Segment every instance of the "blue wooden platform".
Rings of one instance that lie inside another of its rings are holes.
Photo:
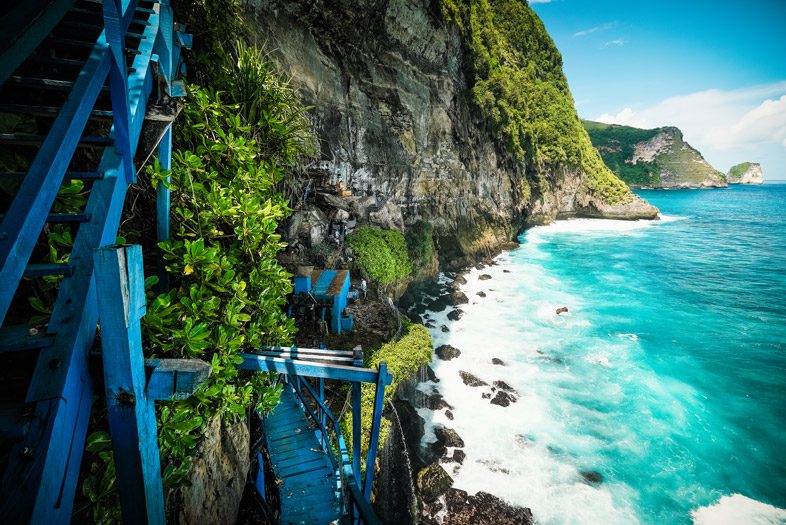
[[[328,456],[323,450],[315,431],[311,429],[304,413],[292,390],[287,387],[282,394],[280,404],[264,419],[263,426],[268,450],[278,485],[281,506],[280,523],[285,525],[294,524],[327,524],[339,519],[339,480]]]

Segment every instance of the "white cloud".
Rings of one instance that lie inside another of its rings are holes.
[[[741,157],[741,160],[758,160],[747,156],[760,152],[786,159],[786,153],[780,147],[786,145],[786,81],[728,91],[715,89],[667,98],[649,107],[637,108],[625,107],[615,113],[604,113],[595,118],[600,122],[621,124],[644,128],[651,128],[663,126],[676,126],[682,130],[687,141],[706,155],[711,162],[715,159],[721,169],[735,158]]]
[[[603,48],[606,48],[612,46],[623,46],[625,43],[625,41],[621,39],[617,39],[609,41],[608,41],[604,43]]]
[[[585,30],[579,31],[573,34],[573,37],[580,37],[588,35],[593,33],[607,30],[615,27],[616,23],[610,22],[612,23],[608,23],[596,26],[590,28]]]
[[[540,3],[549,3],[553,0],[529,0],[530,5],[531,4]]]

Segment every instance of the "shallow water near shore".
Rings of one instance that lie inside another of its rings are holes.
[[[722,523],[733,516],[733,523],[786,523],[786,450],[786,184],[701,191],[639,192],[661,210],[665,220],[650,222],[575,220],[530,229],[521,236],[522,247],[498,256],[495,265],[468,273],[463,290],[470,299],[460,320],[452,322],[445,317],[452,309],[427,313],[437,324],[432,331],[437,346],[447,343],[461,349],[461,356],[448,362],[435,358],[432,365],[440,382],[420,385],[427,392],[435,386],[453,408],[453,421],[442,411],[419,410],[428,422],[424,441],[434,440],[433,425],[442,424],[456,430],[465,442],[465,464],[445,463],[457,487],[472,493],[483,489],[516,504],[530,507],[538,523]],[[492,405],[482,394],[500,379],[517,390],[517,401],[507,407]],[[463,383],[458,371],[470,372],[490,385],[471,388]],[[556,315],[556,308],[568,307],[568,314]],[[492,358],[502,359],[505,365],[493,365]]]

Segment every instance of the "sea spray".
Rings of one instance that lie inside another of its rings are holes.
[[[438,328],[444,323],[450,331],[432,330],[436,345],[449,344],[461,350],[460,358],[431,363],[440,382],[420,385],[427,393],[435,389],[454,410],[417,410],[426,422],[425,442],[433,441],[436,425],[455,429],[465,442],[466,460],[453,474],[456,486],[471,493],[484,489],[514,504],[530,506],[539,523],[690,523],[692,511],[717,504],[723,494],[738,494],[766,505],[786,506],[786,417],[781,406],[786,394],[786,308],[786,218],[786,188],[763,187],[701,192],[672,192],[646,195],[668,215],[656,222],[575,220],[532,229],[522,236],[522,246],[497,258],[494,266],[469,272],[461,289],[470,299],[460,320],[452,322],[446,316],[454,309],[426,312]],[[461,372],[467,370],[484,382],[505,381],[519,393],[519,399],[508,407],[492,406],[483,389],[463,384]]]

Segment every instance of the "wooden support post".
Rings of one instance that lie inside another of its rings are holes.
[[[363,493],[366,501],[370,501],[371,492],[373,484],[377,448],[379,443],[379,434],[382,414],[384,407],[384,394],[386,386],[387,366],[384,362],[379,364],[379,374],[375,389],[375,398],[373,412],[372,426],[370,432],[369,446],[366,458],[366,469],[363,487]]]
[[[144,279],[141,246],[110,246],[97,249],[94,256],[97,292],[100,314],[103,364],[109,423],[112,438],[119,493],[124,522],[130,524],[165,524],[165,518],[154,403],[146,394],[146,381],[139,320],[145,313]]]
[[[159,183],[156,189],[156,219],[157,241],[162,242],[169,240],[170,236],[170,190],[165,184]],[[158,147],[158,158],[162,168],[167,171],[171,169],[172,143],[172,129],[171,125],[164,135]],[[169,290],[168,274],[166,270],[162,249],[158,248],[157,253],[157,272],[159,279],[159,291],[163,293]],[[170,183],[170,177],[166,176],[166,183]]]
[[[352,444],[353,460],[352,464],[355,481],[361,487],[361,464],[362,448],[361,441],[362,419],[362,391],[360,382],[353,382],[351,386],[352,408],[353,419],[352,438]],[[363,353],[360,347],[355,347],[355,367],[363,367]]]
[[[326,415],[323,409],[319,405],[318,410],[320,420],[319,422],[321,427],[326,430],[321,432],[321,443],[324,450],[327,446],[326,425]],[[319,399],[321,403],[325,403],[325,387],[324,378],[318,378],[318,387]]]
[[[129,91],[128,87],[127,66],[125,52],[125,34],[123,20],[123,7],[120,0],[104,0],[103,8],[106,42],[109,46],[111,61],[109,73],[113,120],[113,130],[115,138],[115,146],[119,155],[124,158],[126,182],[130,184],[135,181],[135,173],[130,134],[130,110],[128,96]]]

